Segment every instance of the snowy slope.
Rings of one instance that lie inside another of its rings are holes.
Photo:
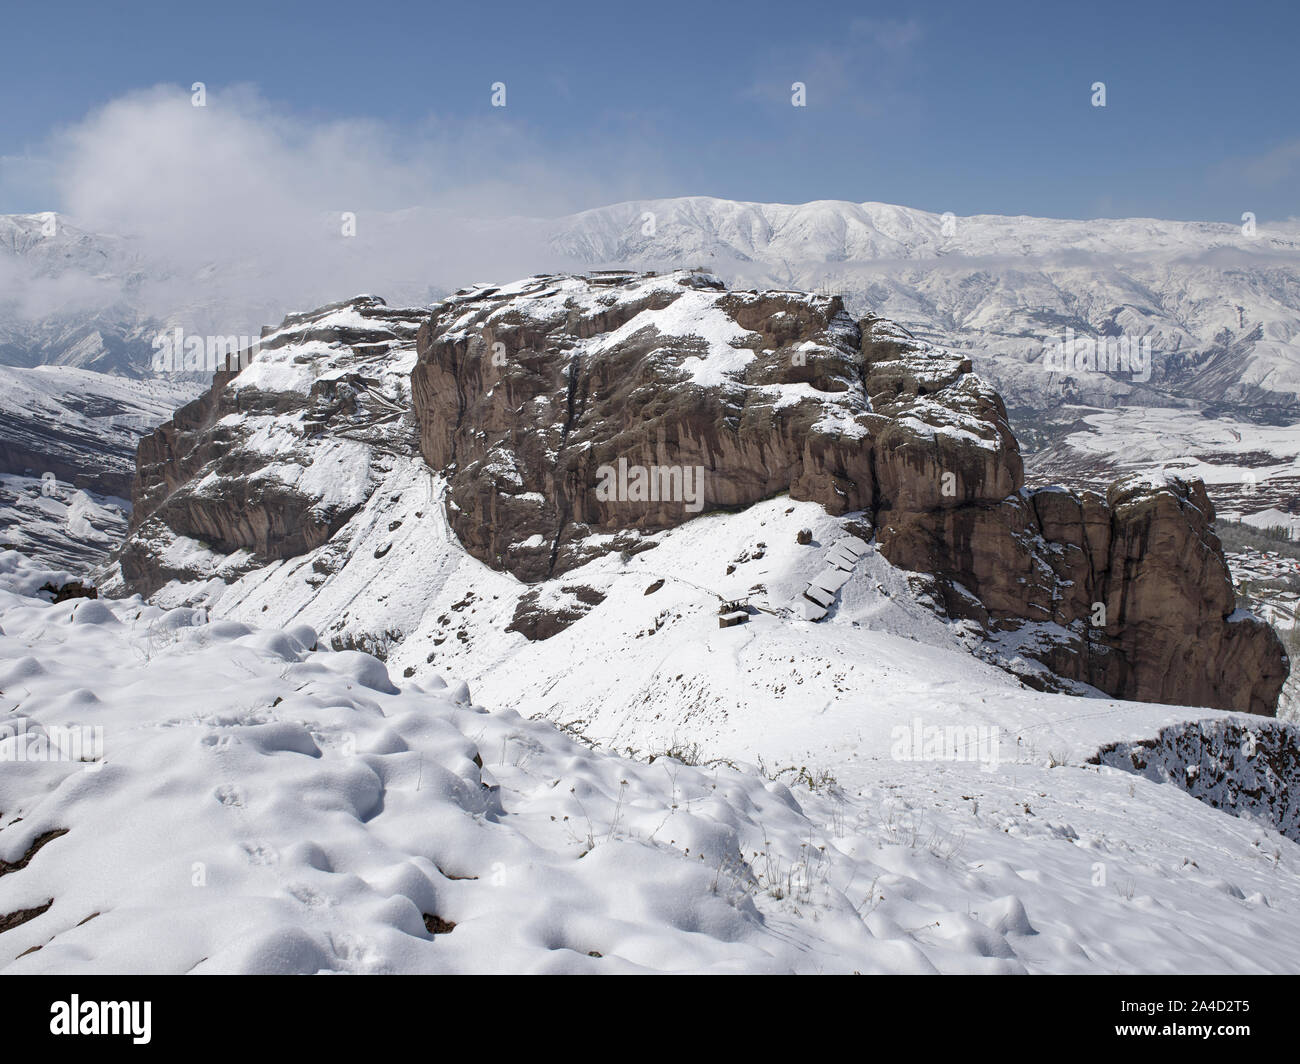
[[[1141,706],[1100,698],[1050,697],[1028,689],[992,661],[995,651],[963,625],[940,621],[903,574],[869,547],[821,623],[806,621],[804,589],[824,568],[823,558],[842,533],[842,523],[815,504],[778,497],[737,514],[713,513],[655,537],[656,547],[626,558],[608,555],[537,587],[490,569],[465,553],[444,521],[441,479],[414,460],[393,472],[350,523],[318,551],[237,575],[228,560],[212,556],[209,581],[172,582],[154,597],[161,605],[202,605],[217,616],[252,624],[311,625],[335,648],[363,648],[383,655],[394,674],[419,681],[437,674],[467,682],[485,704],[552,721],[591,741],[641,756],[688,748],[696,759],[741,759],[795,777],[801,769],[856,781],[856,766],[887,755],[894,729],[922,717],[928,726],[997,726],[1017,748],[1083,758],[1094,750],[1098,734],[1137,739],[1207,711]],[[510,626],[533,595],[550,610],[572,610],[577,618],[555,636],[534,642]],[[747,623],[729,629],[717,625],[722,602],[745,598],[753,609]],[[1107,720],[1102,732],[1075,731],[1075,721]],[[604,597],[593,607],[582,602],[589,589]],[[811,545],[796,543],[802,529],[813,531]]]
[[[125,532],[137,442],[197,393],[195,384],[159,380],[141,380],[63,365],[20,368],[0,365],[0,543],[26,551],[52,565],[84,571],[98,564],[119,545]]]
[[[823,200],[800,204],[754,203],[701,196],[626,202],[583,212],[566,219],[564,236],[555,238],[577,257],[615,259],[661,250],[682,257],[730,252],[735,258],[840,261],[859,259],[926,259],[946,255],[1026,257],[1072,249],[1090,253],[1131,254],[1135,252],[1189,254],[1209,249],[1251,247],[1237,225],[1138,218],[1074,220],[994,215],[952,216],[884,203]],[[1256,238],[1261,247],[1279,251],[1300,252],[1300,225],[1286,223],[1261,227]],[[646,234],[643,213],[655,214],[654,233]]]
[[[153,430],[199,391],[197,384],[158,380],[139,380],[66,366],[0,367],[0,472],[39,476],[51,471],[60,479],[104,493],[128,496],[135,467],[135,450],[140,437]]]
[[[1300,951],[1300,847],[1267,826],[1221,812],[1165,782],[1004,741],[996,768],[968,760],[899,761],[884,750],[844,761],[840,785],[785,787],[744,766],[696,767],[663,756],[648,764],[591,748],[504,708],[478,709],[462,685],[398,680],[365,654],[312,650],[316,634],[301,626],[280,632],[128,600],[47,602],[30,596],[50,575],[11,552],[0,556],[0,687],[13,705],[4,723],[22,734],[27,761],[10,760],[0,778],[0,970],[10,973],[63,972],[1103,972],[1294,971]],[[1145,732],[1178,710],[1117,705],[1054,727],[1080,751]],[[895,655],[872,688],[895,695],[911,684],[942,690],[941,653],[919,674],[911,657]],[[1003,696],[1008,724],[1032,713],[1053,720],[1070,699],[1000,690],[990,673],[970,687]],[[89,740],[76,760],[40,759],[71,724],[102,728],[102,747]],[[0,741],[0,756],[17,758],[18,737]],[[869,734],[876,726],[870,704],[857,711]]]
[[[129,501],[118,497],[101,495],[77,489],[52,477],[42,479],[0,474],[0,542],[4,549],[14,549],[53,567],[83,575],[104,562],[108,554],[119,546],[126,533]]]

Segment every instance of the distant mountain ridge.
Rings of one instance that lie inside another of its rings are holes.
[[[927,339],[977,351],[977,370],[992,376],[1012,404],[1022,398],[1089,399],[1105,406],[1120,400],[1145,402],[1173,396],[1202,401],[1296,403],[1300,378],[1300,222],[1259,226],[1249,238],[1238,225],[1146,219],[1078,221],[985,215],[960,217],[877,203],[818,202],[783,206],[691,197],[620,204],[571,216],[551,240],[556,250],[593,264],[607,262],[651,267],[697,259],[733,284],[828,290],[843,296],[850,310],[887,316]],[[1082,336],[1150,337],[1157,361],[1148,387],[1102,377],[1065,382],[1049,376],[1039,364],[1044,345],[1060,338],[1068,327]]]
[[[704,265],[732,285],[823,290],[842,295],[852,312],[886,315],[919,335],[953,346],[978,347],[996,368],[999,386],[1014,404],[1017,393],[1146,401],[1163,392],[1197,401],[1295,403],[1300,392],[1300,221],[1261,224],[1247,237],[1243,225],[1139,219],[1064,220],[992,215],[961,217],[886,204],[819,201],[797,205],[751,203],[701,197],[623,202],[558,218],[466,221],[494,241],[547,249],[551,260],[534,267],[610,265],[668,269]],[[190,283],[188,303],[151,316],[133,305],[132,294],[175,271],[124,237],[89,233],[58,216],[55,235],[47,235],[50,215],[0,215],[0,268],[39,282],[78,275],[117,296],[101,309],[46,314],[23,344],[14,339],[17,308],[0,300],[0,364],[66,363],[117,372],[143,372],[141,363],[92,364],[165,318],[196,330],[237,331],[262,309],[261,325],[306,304],[278,305],[274,277],[260,293],[261,307],[221,305],[231,272],[247,268],[217,264]],[[1119,380],[1038,381],[1024,372],[1067,327],[1090,336],[1150,336],[1157,362],[1147,389]],[[442,212],[416,209],[371,217],[372,249],[445,222]],[[428,277],[377,276],[370,287],[401,303],[426,293]],[[103,333],[102,351],[86,350],[92,326]],[[353,295],[350,290],[318,293],[318,304]],[[460,275],[452,287],[474,280],[497,280]],[[67,327],[80,317],[82,333]]]
[[[458,219],[455,235],[469,244],[446,243],[447,212],[420,208],[365,216],[353,258],[375,274],[364,286],[398,305],[425,305],[472,280],[499,280],[536,271],[621,267],[664,270],[701,264],[733,287],[793,289],[839,295],[851,315],[885,315],[916,336],[963,353],[1003,397],[1024,453],[1028,480],[1098,486],[1133,468],[1124,458],[1129,429],[1103,429],[1097,411],[1163,409],[1171,432],[1155,465],[1203,475],[1219,510],[1249,514],[1271,508],[1300,515],[1294,463],[1300,448],[1261,447],[1256,425],[1280,427],[1284,438],[1300,419],[1300,222],[1260,223],[1249,237],[1240,224],[1132,219],[1079,221],[988,215],[961,217],[880,203],[829,201],[787,205],[688,197],[619,203],[555,219]],[[178,326],[190,334],[251,333],[295,310],[352,296],[358,288],[338,285],[302,298],[318,278],[277,276],[270,262],[211,263],[187,270],[156,258],[130,237],[88,232],[59,215],[0,215],[0,366],[64,365],[121,376],[149,377],[154,336]],[[1152,353],[1149,380],[1132,373],[1051,372],[1046,355],[1067,336],[1086,344],[1141,341]],[[1208,416],[1230,445],[1205,448]],[[511,261],[485,278],[495,255]],[[389,262],[385,248],[404,250]]]

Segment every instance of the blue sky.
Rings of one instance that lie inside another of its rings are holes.
[[[438,202],[453,189],[510,182],[537,193],[527,208],[552,214],[626,198],[699,194],[759,201],[876,200],[942,211],[1075,217],[1140,216],[1236,221],[1248,209],[1264,220],[1300,215],[1300,5],[1275,3],[837,3],[755,0],[739,3],[338,3],[46,3],[5,13],[5,59],[0,74],[0,212],[66,208],[77,140],[107,104],[162,84],[186,95],[193,80],[206,81],[214,108],[238,85],[247,120],[283,139],[355,122],[395,157],[443,155],[424,190],[408,179],[375,195]],[[507,84],[507,107],[490,107],[490,85]],[[793,81],[807,84],[807,107],[790,106]],[[1090,105],[1094,81],[1106,82],[1107,107]]]

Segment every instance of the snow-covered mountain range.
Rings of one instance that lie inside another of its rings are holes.
[[[693,197],[623,203],[557,219],[457,220],[455,250],[443,246],[448,223],[443,212],[416,209],[370,216],[346,264],[367,263],[366,284],[396,305],[420,305],[466,282],[458,257],[491,272],[494,252],[502,263],[497,279],[534,270],[624,266],[661,270],[702,265],[737,287],[786,288],[841,294],[850,313],[888,316],[916,335],[963,352],[1005,398],[1033,478],[1058,479],[1074,466],[1097,473],[1094,484],[1114,477],[1130,449],[1088,417],[1099,409],[1160,408],[1175,460],[1197,455],[1204,435],[1240,434],[1239,447],[1215,449],[1223,473],[1208,478],[1218,503],[1249,512],[1275,507],[1300,513],[1295,478],[1285,469],[1296,449],[1262,462],[1259,426],[1293,427],[1300,418],[1300,222],[1203,223],[1142,219],[1077,221],[988,215],[957,217],[886,204],[831,201],[786,206]],[[257,334],[261,326],[303,307],[352,296],[356,288],[310,268],[320,255],[303,255],[303,277],[276,277],[255,261],[181,264],[124,236],[89,233],[60,216],[0,216],[0,273],[9,295],[0,301],[0,364],[63,364],[144,375],[158,330],[180,327],[192,334]],[[1144,345],[1150,361],[1146,371],[1052,370],[1045,355],[1071,337],[1076,343]],[[1256,497],[1233,502],[1243,484]],[[1125,434],[1122,414],[1107,421]]]
[[[1077,380],[1067,392],[1097,400],[1149,402],[1153,393],[1207,402],[1294,404],[1300,385],[1295,343],[1300,333],[1300,222],[1243,225],[1139,219],[1079,221],[986,215],[959,217],[886,204],[829,201],[784,206],[692,197],[622,203],[556,219],[463,222],[495,242],[549,250],[552,258],[535,267],[608,265],[671,269],[701,264],[736,286],[823,289],[842,294],[853,313],[874,313],[898,321],[911,331],[1000,363],[993,378],[1011,403],[1061,394],[1061,380],[1038,380],[1043,345],[1072,327],[1079,335],[1149,337],[1154,355],[1150,387],[1122,379]],[[178,267],[121,236],[87,233],[60,216],[0,216],[0,270],[23,285],[0,313],[0,360],[8,364],[65,363],[139,372],[143,363],[114,356],[148,321],[184,325],[194,331],[249,331],[302,306],[295,279],[261,277],[246,263],[209,263],[193,276],[176,277]],[[430,246],[430,269],[421,276],[397,276],[383,261],[383,247],[418,240],[442,220],[439,212],[411,210],[376,217],[366,251],[376,259],[372,287],[397,304],[424,300],[432,276],[455,272]],[[354,293],[320,291],[316,304]]]
[[[1257,227],[1247,236],[1242,226],[1143,219],[1074,221],[1002,216],[954,217],[884,204],[827,201],[791,206],[694,198],[621,204],[565,219],[551,240],[554,247],[587,263],[662,265],[701,262],[736,284],[838,291],[852,310],[890,317],[917,334],[972,353],[978,370],[991,376],[1012,407],[1076,398],[1107,406],[1122,401],[1152,405],[1156,399],[1293,406],[1300,388],[1300,222]],[[1060,340],[1068,327],[1081,337],[1149,338],[1153,356],[1149,383],[1118,374],[1050,374],[1041,363],[1045,345]]]

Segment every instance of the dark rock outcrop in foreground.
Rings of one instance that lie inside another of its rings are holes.
[[[441,304],[420,331],[412,389],[426,461],[449,474],[448,517],[466,547],[482,560],[531,582],[559,575],[599,551],[641,549],[641,535],[682,523],[703,510],[743,507],[779,492],[819,502],[831,513],[866,512],[889,562],[928,576],[939,608],[980,625],[1006,656],[1026,658],[1025,677],[1051,684],[1031,663],[1121,698],[1272,713],[1289,667],[1285,652],[1269,626],[1234,609],[1231,583],[1202,484],[1130,478],[1111,487],[1107,498],[1052,489],[1026,492],[1019,452],[1000,398],[959,355],[927,345],[884,319],[850,320],[837,297],[728,291],[706,274],[688,273],[663,277],[537,278],[511,287],[470,289]],[[623,492],[601,492],[621,463],[666,489],[647,499],[622,478]],[[671,488],[700,469],[699,497]]]
[[[146,593],[201,569],[191,559],[210,549],[221,556],[203,571],[223,577],[314,550],[313,570],[328,570],[336,531],[362,510],[393,463],[423,461],[445,476],[447,521],[470,554],[531,584],[555,579],[602,552],[651,550],[655,534],[714,509],[739,509],[783,492],[844,516],[846,533],[875,539],[886,560],[908,571],[936,609],[964,625],[994,659],[1040,687],[1085,682],[1117,697],[1273,713],[1289,662],[1272,628],[1234,608],[1231,585],[1203,486],[1170,478],[1129,478],[1101,495],[1025,489],[1020,455],[1000,398],[960,355],[917,340],[888,320],[849,318],[837,296],[729,291],[708,274],[692,271],[665,275],[539,276],[507,287],[467,289],[428,311],[396,310],[369,296],[289,319],[261,342],[270,354],[235,377],[218,375],[210,392],[141,443],[132,533],[119,558],[125,588]],[[562,609],[525,594],[510,627],[541,639],[582,618],[601,593],[560,579]]]
[[[1282,722],[1245,723],[1235,718],[1183,722],[1163,728],[1153,739],[1109,743],[1090,758],[1089,762],[1140,774],[1156,782],[1170,782],[1211,806],[1270,825],[1292,841],[1300,842],[1300,731]]]

